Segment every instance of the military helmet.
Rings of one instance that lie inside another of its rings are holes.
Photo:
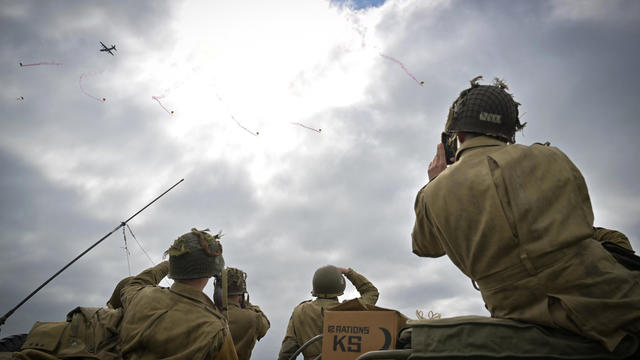
[[[237,295],[247,293],[246,286],[246,282],[247,274],[243,271],[236,268],[229,267],[225,270],[227,270],[227,295]]]
[[[502,80],[495,78],[493,85],[480,85],[476,82],[483,77],[479,76],[471,80],[471,87],[462,91],[459,96],[452,104],[445,127],[445,132],[450,133],[465,132],[483,134],[498,138],[510,143],[515,143],[515,132],[522,129],[526,124],[521,124],[518,115],[518,109],[519,103],[514,100],[511,94],[507,93],[508,87]]]
[[[330,298],[339,296],[343,294],[346,286],[344,277],[340,271],[334,265],[327,265],[317,269],[314,274],[312,283],[313,287],[312,295],[317,297],[326,298]]]
[[[224,260],[222,254],[222,246],[219,240],[222,236],[221,232],[215,235],[208,234],[209,229],[199,230],[192,228],[190,232],[180,236],[164,254],[169,256],[169,277],[175,280],[184,280],[210,277],[214,275],[220,274],[224,266]]]

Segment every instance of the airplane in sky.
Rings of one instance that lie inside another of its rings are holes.
[[[110,46],[112,47],[107,47],[104,43],[100,42],[101,46],[102,44],[102,49],[99,50],[107,52],[113,56],[114,55],[112,51],[117,51],[117,50],[115,45]]]

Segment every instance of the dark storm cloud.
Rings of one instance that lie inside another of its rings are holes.
[[[0,303],[3,313],[14,306],[76,255],[80,253],[88,243],[87,239],[98,238],[95,233],[95,229],[108,228],[107,224],[88,217],[81,210],[81,200],[79,195],[72,189],[62,187],[46,180],[34,169],[26,165],[3,150],[0,154],[0,198],[2,209],[0,220],[1,255],[0,271],[3,275],[2,280],[2,296]],[[80,261],[76,267],[58,278],[51,287],[35,297],[16,313],[15,319],[11,318],[3,328],[3,335],[19,332],[26,332],[31,323],[37,319],[61,320],[71,304],[50,296],[54,287],[59,291],[70,288],[73,293],[88,286],[96,287],[95,291],[100,292],[101,284],[92,284],[90,279],[98,276],[98,271],[84,261]]]
[[[464,303],[469,302],[462,311],[471,312],[476,314],[489,315],[483,307],[484,303],[479,292],[471,287],[470,281],[455,269],[447,257],[437,260],[431,260],[425,277],[415,274],[410,285],[401,278],[394,284],[387,284],[385,292],[381,296],[379,306],[400,309],[407,317],[416,318],[415,310],[432,311],[441,313],[443,317],[447,317],[461,314],[461,310],[453,306],[443,305],[454,302],[458,306]],[[416,268],[409,263],[399,267],[397,273],[413,274]]]
[[[48,2],[31,2],[5,3],[0,12],[0,16],[3,20],[0,26],[3,31],[1,37],[4,46],[10,45],[20,48],[28,48],[31,52],[33,43],[45,44],[50,40],[55,45],[62,46],[61,50],[78,47],[78,40],[82,43],[92,35],[99,33],[104,35],[113,34],[119,34],[136,37],[149,37],[149,41],[162,41],[151,36],[151,31],[160,32],[166,23],[166,15],[171,13],[170,3],[164,1],[152,2],[136,2],[132,3],[122,2],[96,3],[74,0],[62,3]],[[92,46],[100,40],[88,40]],[[102,39],[107,43],[109,39]],[[51,49],[56,50],[52,45]]]

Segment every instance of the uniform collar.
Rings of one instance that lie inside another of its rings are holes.
[[[327,298],[323,298],[317,297],[316,300],[318,302],[339,302],[339,301],[338,297]]]
[[[456,161],[459,160],[463,152],[467,150],[481,147],[498,146],[507,146],[504,142],[491,137],[485,136],[479,136],[469,139],[463,143],[456,153]]]
[[[209,306],[214,307],[212,300],[205,294],[203,292],[196,289],[188,285],[181,283],[175,280],[171,287],[171,291],[184,297],[191,299]]]

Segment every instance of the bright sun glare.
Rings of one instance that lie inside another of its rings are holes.
[[[335,122],[349,119],[332,119],[322,115],[332,109],[362,101],[368,81],[365,75],[376,59],[371,49],[363,47],[362,30],[355,28],[343,11],[317,1],[291,1],[286,11],[276,11],[268,6],[248,12],[232,2],[181,5],[176,22],[172,25],[177,34],[176,47],[171,56],[153,71],[165,75],[162,80],[165,87],[155,91],[165,109],[175,112],[166,124],[167,135],[183,145],[186,158],[194,160],[204,157],[209,159],[222,158],[228,161],[245,161],[256,182],[264,182],[279,169],[273,160],[295,150],[311,137],[332,136],[332,141],[340,141],[340,134],[331,131]],[[310,129],[323,129],[319,133]]]

